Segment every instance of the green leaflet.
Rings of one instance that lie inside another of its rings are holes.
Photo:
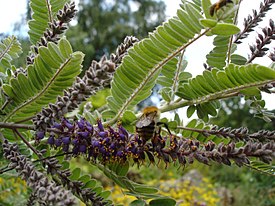
[[[51,102],[55,101],[57,96],[63,94],[63,90],[71,86],[75,78],[80,72],[82,66],[81,65],[84,55],[80,52],[72,52],[72,48],[67,40],[61,39],[57,45],[49,42],[48,47],[39,47],[39,54],[35,59],[33,65],[28,66],[27,71],[27,76],[19,73],[18,77],[10,80],[9,84],[2,85],[4,92],[12,99],[12,103],[7,105],[4,111],[6,114],[4,122],[16,122],[31,117],[41,110],[41,108]]]
[[[211,33],[216,35],[227,36],[233,35],[238,33],[239,31],[240,33],[240,29],[236,26],[232,24],[224,23],[218,23],[216,26],[211,29]]]
[[[171,60],[184,49],[185,44],[194,38],[194,36],[200,32],[203,27],[199,22],[199,19],[202,18],[199,6],[195,3],[186,3],[177,11],[177,16],[172,18],[162,25],[157,28],[153,33],[149,34],[149,38],[146,38],[135,44],[132,48],[128,50],[128,55],[124,57],[122,63],[118,68],[114,76],[111,86],[111,92],[112,96],[108,97],[108,105],[111,111],[113,111],[116,115],[114,119],[121,117],[123,114],[130,106],[135,105],[149,96],[157,78],[165,64]],[[159,81],[167,85],[171,85],[171,78],[160,78]]]
[[[175,200],[171,198],[158,198],[154,199],[149,202],[149,206],[157,206],[161,205],[170,206],[175,206],[176,204],[176,200]]]
[[[36,44],[42,36],[48,26],[48,22],[52,22],[55,16],[59,9],[63,9],[62,8],[66,2],[70,2],[67,0],[49,0],[51,1],[32,0],[30,4],[33,13],[32,16],[32,20],[30,20],[28,24],[30,29],[28,33],[29,33],[30,40],[32,44]]]
[[[205,28],[211,28],[216,26],[217,25],[217,21],[212,19],[201,19],[200,22]]]

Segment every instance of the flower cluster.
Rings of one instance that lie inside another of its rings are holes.
[[[243,147],[237,147],[234,142],[227,144],[221,143],[218,145],[211,141],[203,144],[196,140],[182,138],[173,135],[162,137],[158,134],[153,137],[151,141],[145,142],[136,134],[130,134],[119,124],[117,129],[110,127],[104,128],[99,119],[97,126],[93,127],[90,123],[83,119],[73,123],[64,118],[60,123],[55,123],[51,133],[47,141],[51,145],[56,148],[62,148],[64,152],[71,152],[76,156],[82,154],[86,156],[88,160],[94,161],[98,161],[103,164],[111,162],[124,162],[131,159],[136,163],[141,164],[145,161],[146,157],[153,163],[158,159],[162,160],[167,164],[171,162],[178,162],[182,165],[193,163],[196,160],[208,165],[211,161],[231,165],[231,159],[239,166],[250,163],[249,157],[258,157],[262,162],[270,163],[275,155],[275,145],[273,141],[266,143],[254,142],[248,141]],[[37,137],[43,139],[43,135]]]
[[[266,27],[262,29],[263,35],[262,34],[258,34],[258,38],[256,40],[256,45],[251,45],[250,48],[252,54],[248,62],[249,63],[257,57],[263,57],[269,49],[265,46],[271,43],[271,41],[275,39],[275,27],[274,22],[271,18],[269,22],[269,27]]]
[[[261,1],[259,12],[258,12],[255,10],[253,10],[253,17],[250,15],[248,15],[248,17],[244,19],[244,29],[239,33],[236,36],[234,43],[238,44],[242,43],[241,40],[242,39],[246,38],[249,34],[249,32],[255,31],[254,30],[253,28],[257,26],[260,21],[262,21],[263,17],[265,17],[266,13],[266,12],[270,10],[273,3],[275,3],[275,1],[273,0],[265,0],[263,4]]]
[[[32,199],[32,203],[36,200],[42,203],[49,205],[64,205],[68,206],[70,205],[74,205],[74,199],[71,198],[72,196],[70,192],[57,185],[53,182],[48,179],[44,174],[36,170],[33,164],[23,155],[19,153],[18,149],[18,145],[9,143],[7,140],[4,140],[3,144],[3,148],[4,156],[10,161],[9,168],[15,168],[24,181],[25,179],[28,186],[33,189],[33,193],[31,197]]]

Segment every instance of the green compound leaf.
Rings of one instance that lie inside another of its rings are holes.
[[[71,86],[74,81],[76,76],[80,73],[82,65],[81,65],[84,55],[80,52],[73,52],[71,47],[68,41],[62,38],[57,45],[50,42],[47,47],[39,47],[38,55],[34,60],[34,64],[27,67],[27,75],[20,73],[16,78],[12,78],[8,84],[4,84],[3,87],[4,92],[11,98],[12,102],[5,107],[4,111],[6,115],[3,121],[6,122],[17,122],[31,117],[41,110],[43,106],[55,101],[58,95],[62,95],[64,90]],[[66,52],[63,50],[66,49]]]
[[[240,30],[236,25],[227,23],[218,23],[216,26],[211,29],[211,33],[216,35],[227,36],[233,35],[238,33],[239,31],[240,33]]]

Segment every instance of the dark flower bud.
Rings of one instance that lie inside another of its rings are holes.
[[[59,147],[59,145],[60,147],[62,143],[61,139],[55,139],[55,143],[54,141],[55,146]]]
[[[119,136],[121,141],[125,141],[126,140],[125,135],[120,133]]]
[[[103,138],[107,137],[108,133],[103,131],[101,131],[100,133],[99,131],[99,136]]]
[[[104,144],[109,144],[111,140],[110,138],[106,137],[103,141]]]
[[[78,145],[78,139],[73,139],[72,142],[72,144],[76,145],[77,143]]]
[[[121,127],[123,126],[121,125],[118,126],[119,133],[125,135],[128,139],[128,133],[125,128]]]
[[[97,122],[98,123],[98,127],[99,131],[104,131],[104,128],[100,119],[98,119]]]
[[[77,126],[78,124],[79,129],[84,130],[85,128],[85,123],[84,119],[80,119],[82,120],[77,121]]]
[[[119,157],[122,157],[124,153],[122,152],[124,151],[118,151],[116,155]]]
[[[83,138],[88,138],[89,134],[90,133],[86,131],[84,132],[77,132],[77,134]]]
[[[70,130],[74,129],[74,125],[70,123],[67,119],[63,119],[63,121],[62,121],[66,127]]]
[[[43,139],[45,135],[45,131],[38,131],[36,134],[37,139],[39,140]]]
[[[69,148],[69,144],[64,144],[62,148],[62,149],[64,152],[68,152]]]
[[[63,144],[69,144],[70,142],[70,137],[63,137],[62,140]]]
[[[108,147],[112,150],[116,149],[116,145],[113,141],[110,146]]]
[[[87,124],[86,128],[89,133],[90,131],[90,134],[93,134],[93,127],[88,125]]]

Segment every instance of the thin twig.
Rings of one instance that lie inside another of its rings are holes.
[[[227,59],[227,64],[231,63],[230,62],[231,56],[231,51],[233,43],[233,35],[231,35],[229,42],[228,52]],[[233,24],[236,25],[237,23],[239,11],[241,2],[243,1],[241,0],[240,0],[238,4],[238,7],[236,12],[235,15]]]
[[[68,152],[66,153],[58,154],[51,156],[43,158],[38,159],[38,160],[33,161],[34,163],[46,160],[53,158],[59,157],[64,155],[73,154],[73,152]]]
[[[36,155],[40,158],[41,158],[41,154],[26,140],[17,129],[13,129],[13,130],[21,139]]]

